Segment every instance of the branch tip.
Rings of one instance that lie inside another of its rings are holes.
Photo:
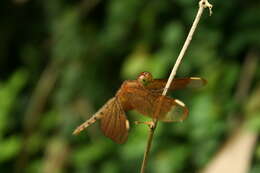
[[[209,15],[211,16],[212,15],[212,11],[213,5],[208,2],[208,0],[200,0],[199,5],[200,7],[204,8],[208,8],[209,10]]]

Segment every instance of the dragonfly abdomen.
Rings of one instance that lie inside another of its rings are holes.
[[[89,119],[75,129],[73,133],[75,135],[79,134],[79,133],[88,127],[92,124],[96,122],[98,120],[102,118],[103,112],[101,111],[99,111],[95,114]]]

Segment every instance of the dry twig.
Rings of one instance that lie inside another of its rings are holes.
[[[210,12],[210,16],[212,13],[211,8],[212,10],[212,5],[206,0],[201,0],[199,3],[199,7],[198,11],[191,28],[189,33],[182,48],[174,66],[172,70],[169,78],[165,87],[163,91],[162,96],[165,96],[167,93],[168,89],[171,84],[173,79],[174,79],[177,70],[180,65],[186,51],[192,39],[194,33],[197,27],[199,21],[205,8],[209,8]],[[144,173],[146,167],[149,154],[150,151],[153,138],[155,129],[156,129],[158,120],[157,119],[153,119],[153,123],[150,127],[149,125],[149,134],[147,144],[144,155],[141,169],[141,173]],[[153,117],[157,117],[157,115],[159,111],[162,104],[162,100],[160,100],[155,112],[154,113]]]

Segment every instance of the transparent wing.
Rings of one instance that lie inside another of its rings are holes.
[[[169,90],[176,90],[186,88],[198,88],[203,86],[207,83],[206,80],[198,77],[189,77],[187,78],[177,78],[173,79],[173,80],[170,86]],[[155,79],[155,80],[146,86],[146,88],[152,91],[162,91],[166,84],[168,79]]]
[[[101,112],[105,115],[101,118],[101,129],[104,135],[108,137],[117,143],[121,144],[125,142],[127,140],[128,136],[129,123],[127,119],[124,111],[120,103],[116,98],[112,98],[110,102],[105,106],[103,111]]]

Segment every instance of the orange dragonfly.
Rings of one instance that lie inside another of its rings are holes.
[[[117,143],[122,144],[128,139],[129,122],[127,119],[125,112],[131,110],[135,110],[144,115],[153,118],[157,118],[159,121],[170,122],[182,121],[186,119],[188,115],[188,109],[182,101],[161,95],[168,79],[153,79],[151,73],[147,72],[142,72],[136,80],[128,80],[124,81],[120,88],[114,97],[107,101],[107,103],[100,108],[93,116],[78,127],[74,130],[73,134],[77,135],[78,134],[92,124],[99,120],[101,121],[101,129],[104,135],[108,137]],[[188,77],[186,78],[179,78],[173,79],[172,83],[169,89],[169,91],[181,89],[186,88],[195,88],[200,87],[206,84],[206,80],[198,77]],[[157,117],[153,117],[156,107],[160,99],[162,104]]]

